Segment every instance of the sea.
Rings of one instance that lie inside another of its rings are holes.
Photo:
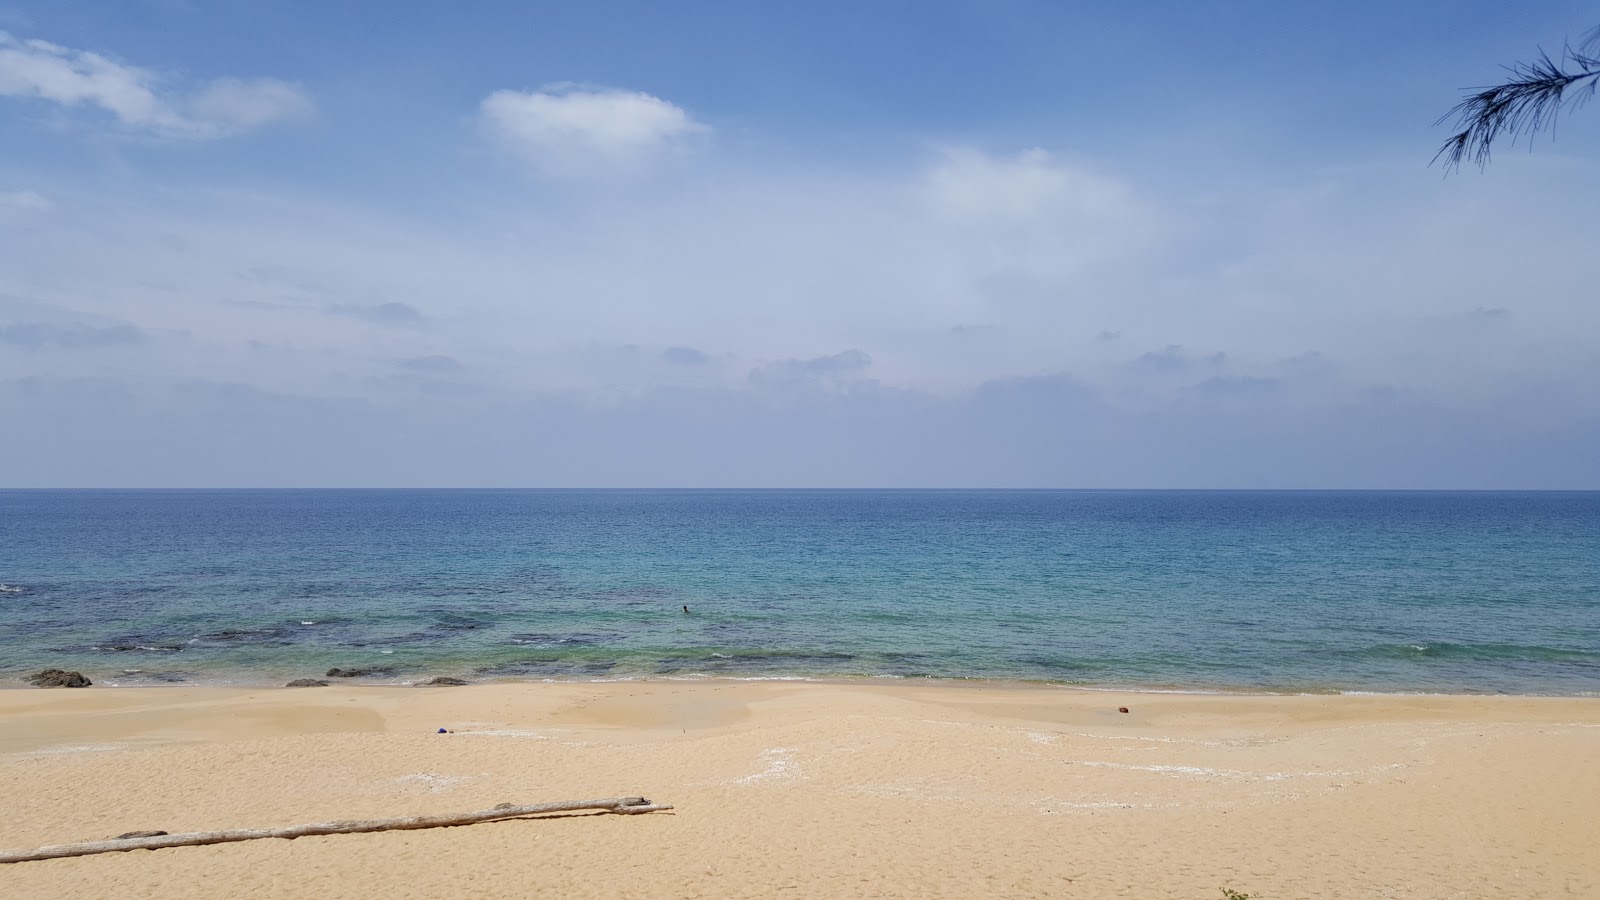
[[[405,684],[441,674],[474,682],[660,679],[963,679],[1158,691],[1600,695],[1600,492],[1044,491],[890,490],[0,490],[0,685],[22,687],[24,675],[49,667],[81,671],[101,686],[199,683],[273,685],[338,669],[364,672],[343,683]]]

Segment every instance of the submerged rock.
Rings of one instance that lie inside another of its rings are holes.
[[[47,669],[24,679],[41,688],[54,687],[80,688],[92,685],[92,681],[77,671],[70,672],[59,669]]]
[[[474,671],[479,675],[491,677],[594,677],[606,675],[614,669],[617,664],[616,660],[570,660],[557,657],[532,657],[523,659],[506,661],[495,665],[476,667]]]
[[[283,628],[275,627],[266,628],[240,629],[227,629],[202,635],[202,639],[217,641],[254,641],[263,640],[278,643],[286,643],[283,639],[287,633]]]
[[[390,676],[395,673],[395,669],[386,667],[378,667],[374,668],[353,668],[347,669],[331,668],[325,673],[325,677],[334,677],[345,678]]]
[[[418,686],[462,686],[467,685],[470,683],[462,679],[445,676],[440,676],[422,682],[418,682]]]
[[[286,687],[316,687],[329,686],[330,682],[322,680],[305,678],[294,680],[286,684]]]
[[[458,620],[456,621],[447,621],[435,623],[429,627],[433,630],[450,631],[473,630],[482,627],[482,623]]]

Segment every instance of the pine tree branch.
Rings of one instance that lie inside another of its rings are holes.
[[[1489,163],[1493,142],[1503,137],[1532,136],[1553,127],[1563,107],[1575,108],[1592,97],[1600,81],[1600,27],[1588,34],[1578,51],[1566,46],[1559,63],[1542,50],[1533,62],[1522,62],[1506,67],[1513,77],[1508,82],[1472,92],[1434,124],[1454,118],[1461,131],[1451,136],[1437,152],[1432,162],[1443,160],[1446,172],[1456,171],[1467,158],[1481,169]]]

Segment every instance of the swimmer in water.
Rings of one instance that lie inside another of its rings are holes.
[[[683,613],[688,614],[690,613],[690,609],[687,605],[683,605],[682,608]]]

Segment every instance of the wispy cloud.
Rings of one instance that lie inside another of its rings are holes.
[[[1168,345],[1160,350],[1143,353],[1132,362],[1133,367],[1147,372],[1162,373],[1184,372],[1200,366],[1220,366],[1227,362],[1227,353],[1219,351],[1201,356],[1197,356],[1187,353],[1181,345]]]
[[[398,367],[412,371],[431,374],[449,374],[463,371],[464,367],[459,361],[452,357],[444,355],[435,354],[425,356],[402,359],[395,362]]]
[[[0,322],[115,325],[135,313],[148,342],[99,352],[56,349],[112,335],[16,333],[0,349],[0,381],[14,380],[10,416],[101,422],[37,391],[29,379],[115,377],[159,411],[190,404],[197,434],[213,407],[160,391],[176,377],[235,383],[287,400],[259,400],[263,415],[347,432],[350,445],[426,423],[433,433],[473,435],[464,471],[515,484],[518,461],[477,466],[535,433],[564,435],[542,471],[571,483],[644,483],[1403,484],[1427,456],[1392,435],[1476,465],[1487,437],[1533,454],[1597,432],[1595,305],[1559,285],[1593,280],[1596,261],[1557,241],[1587,214],[1575,200],[1540,218],[1514,215],[1522,198],[1600,178],[1571,170],[1526,173],[1502,192],[1457,198],[1405,169],[1349,176],[1346,209],[1279,215],[1274,192],[1241,184],[1220,211],[1107,164],[973,150],[924,156],[892,171],[745,171],[733,166],[595,200],[589,191],[552,192],[533,205],[512,189],[488,220],[439,222],[289,195],[185,193],[130,211],[119,196],[51,184],[57,210],[9,227],[0,291],[35,303],[0,308]],[[443,449],[387,474],[400,484],[453,468]],[[1491,258],[1506,239],[1518,241],[1517,278],[1552,277],[1517,291]],[[1524,484],[1489,467],[1455,484]],[[839,443],[877,456],[847,456],[811,433],[863,435]],[[679,447],[674,458],[629,450],[654,440]],[[1557,483],[1580,484],[1573,454]],[[338,481],[318,460],[302,470]],[[19,338],[50,352],[21,352]]]
[[[772,362],[752,370],[748,375],[752,383],[763,386],[788,387],[811,385],[835,388],[844,388],[863,382],[865,373],[872,363],[870,355],[858,349],[850,349],[834,354],[802,359],[786,359]]]
[[[336,304],[328,307],[327,311],[332,314],[358,318],[375,324],[392,326],[411,325],[421,322],[423,317],[417,308],[407,303],[399,302],[385,302],[371,305],[351,304]]]
[[[662,351],[662,357],[668,361],[676,364],[690,366],[704,366],[710,362],[709,355],[697,349],[689,347],[669,347]]]
[[[54,203],[44,196],[32,190],[22,190],[18,191],[0,191],[0,214],[11,213],[41,212],[50,210],[54,208]]]
[[[0,96],[40,100],[66,107],[94,107],[111,114],[123,127],[168,138],[207,139],[237,135],[274,122],[304,116],[312,110],[311,98],[298,86],[273,78],[220,78],[183,89],[153,70],[122,63],[90,51],[78,50],[35,39],[20,39],[0,30]]]
[[[35,349],[49,347],[72,348],[90,348],[143,343],[148,337],[140,328],[126,324],[99,326],[80,324],[62,324],[39,322],[0,323],[0,343]]]
[[[498,395],[443,389],[432,379],[394,379],[390,384],[410,391],[402,408],[384,400],[295,396],[217,381],[151,385],[96,378],[0,378],[0,421],[31,423],[27,439],[0,442],[0,460],[14,485],[389,486],[783,485],[809,487],[1038,486],[1347,487],[1594,487],[1600,420],[1554,429],[1529,422],[1513,409],[1450,411],[1398,400],[1336,410],[1294,408],[1285,402],[1286,388],[1219,394],[1196,390],[1160,415],[1127,412],[1103,402],[1067,377],[1001,381],[959,399],[888,390],[788,392],[775,404],[770,393],[721,389],[660,391],[601,404],[554,394]],[[284,435],[317,435],[311,446],[284,440]],[[1277,404],[1273,415],[1261,416],[1256,401]],[[85,440],[84,434],[118,435],[119,439]],[[93,423],[95,432],[58,423]]]
[[[688,140],[708,132],[708,127],[694,120],[682,107],[648,93],[615,89],[556,85],[529,92],[500,90],[484,99],[479,112],[490,134],[543,173],[558,176],[592,176],[636,172],[665,155],[682,149]]]

